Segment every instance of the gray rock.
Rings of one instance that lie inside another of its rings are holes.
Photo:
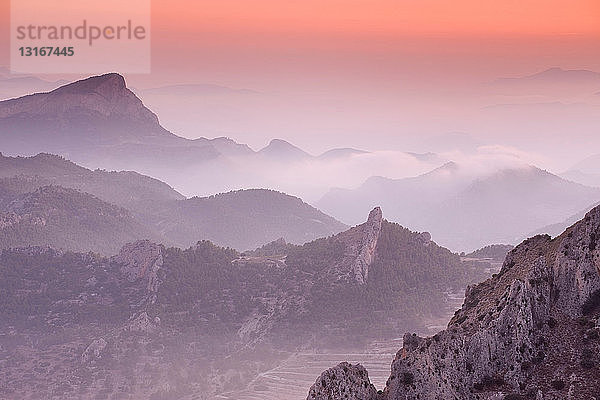
[[[366,369],[360,364],[354,365],[344,362],[322,373],[315,383],[310,389],[307,400],[333,400],[337,399],[352,400],[375,400],[380,399],[374,386],[370,383]]]
[[[156,294],[160,285],[163,281],[161,270],[163,263],[162,247],[148,240],[143,240],[124,245],[119,254],[113,257],[111,261],[119,265],[121,273],[130,281],[134,281],[140,279],[145,279],[147,282],[146,286],[149,293],[151,293],[150,303],[154,303],[156,299]]]

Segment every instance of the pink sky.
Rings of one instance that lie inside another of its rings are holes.
[[[414,81],[415,76],[430,79],[442,78],[483,77],[529,73],[552,66],[595,69],[600,70],[600,58],[596,46],[600,38],[600,2],[593,0],[528,0],[522,1],[460,0],[451,2],[446,0],[302,0],[153,0],[152,5],[153,71],[154,81],[207,81],[233,85],[252,86],[296,84],[301,87],[308,81],[316,83],[333,79],[332,85],[346,85],[349,78],[354,84],[377,85],[392,79]],[[8,16],[8,0],[0,0],[0,44],[2,48],[0,63],[7,64]]]
[[[494,143],[502,135],[510,145],[522,145],[536,152],[541,145],[563,151],[555,131],[549,140],[539,141],[538,136],[557,125],[552,122],[515,133],[511,126],[502,132],[494,119],[474,124],[473,113],[485,104],[481,102],[481,85],[497,78],[528,75],[553,67],[600,71],[600,2],[596,0],[371,0],[153,0],[152,5],[152,75],[127,75],[129,85],[139,88],[182,83],[211,83],[237,88],[254,89],[271,97],[233,107],[231,103],[202,105],[204,113],[185,110],[192,126],[197,126],[214,116],[214,123],[203,130],[177,133],[191,137],[229,134],[237,140],[259,147],[273,137],[285,138],[315,152],[337,145],[346,146],[406,149],[409,136],[465,131],[476,137],[488,135]],[[0,0],[0,64],[8,65],[8,0]],[[574,158],[587,151],[582,138],[580,149]],[[169,123],[167,113],[157,109],[163,120]],[[595,128],[587,124],[588,130],[583,139]],[[232,120],[239,124],[228,129]],[[219,112],[205,111],[213,106]],[[76,76],[60,76],[71,80]],[[569,124],[568,115],[562,122]]]

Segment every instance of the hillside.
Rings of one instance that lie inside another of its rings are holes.
[[[217,244],[243,250],[252,249],[282,237],[288,242],[298,244],[313,240],[318,237],[328,236],[344,230],[347,226],[302,201],[301,199],[271,190],[251,189],[231,192],[201,198],[197,197],[169,204],[162,213],[158,215],[156,227],[166,236],[185,247],[204,239],[210,240]]]
[[[108,254],[116,251],[127,242],[142,239],[164,240],[159,235],[135,220],[127,210],[104,202],[86,193],[57,186],[45,186],[33,188],[31,192],[21,193],[13,189],[21,190],[31,182],[15,179],[7,180],[0,180],[0,248],[4,249],[13,247],[36,246],[48,246],[79,251],[92,251]]]
[[[525,399],[530,398],[554,400],[569,398],[578,399],[594,399],[600,391],[600,377],[597,372],[600,348],[598,319],[600,315],[600,286],[598,236],[600,229],[600,206],[596,208],[554,240],[545,235],[526,240],[509,253],[499,274],[482,283],[468,288],[465,301],[445,330],[428,339],[406,333],[403,348],[397,353],[385,390],[377,394],[369,384],[366,372],[359,366],[339,366],[323,374],[311,391],[307,399],[342,399],[339,395],[330,395],[345,389],[344,399],[364,400],[465,399]]]
[[[146,231],[161,232],[150,237],[186,247],[202,240],[211,240],[218,244],[242,250],[254,248],[281,237],[292,243],[300,244],[324,236],[328,236],[344,230],[347,226],[306,204],[301,199],[271,190],[243,190],[202,198],[198,197],[187,199],[162,181],[134,172],[120,171],[89,170],[55,155],[40,154],[30,157],[8,157],[0,155],[0,179],[4,178],[4,187],[21,194],[33,191],[42,186],[55,185],[78,190],[95,196],[104,201],[127,209],[140,226],[144,226]],[[110,251],[116,251],[123,242],[119,244]],[[70,250],[84,250],[80,246]]]
[[[36,177],[41,185],[57,185],[82,191],[93,195],[107,202],[127,208],[131,211],[143,214],[148,208],[152,209],[164,203],[185,198],[179,193],[166,184],[156,179],[131,171],[121,171],[91,170],[78,165],[60,156],[42,153],[29,157],[13,157],[0,155],[0,178],[6,177],[23,176]]]
[[[422,327],[425,318],[442,314],[448,301],[446,291],[483,277],[480,270],[432,242],[427,234],[414,233],[382,219],[381,210],[374,209],[365,223],[334,236],[317,240],[301,246],[278,243],[286,253],[272,256],[250,256],[203,241],[187,249],[169,248],[146,241],[128,244],[115,256],[110,258],[38,248],[13,249],[0,252],[0,317],[7,323],[0,326],[0,355],[8,361],[8,367],[0,369],[0,396],[29,398],[34,392],[43,397],[59,396],[64,399],[122,396],[137,398],[203,398],[245,387],[258,373],[274,366],[299,349],[322,348],[356,348],[367,340],[386,337],[395,338],[402,330]],[[30,386],[32,379],[42,384],[44,388]],[[31,347],[15,345],[31,339]]]

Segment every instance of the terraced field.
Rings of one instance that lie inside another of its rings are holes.
[[[276,367],[261,374],[252,381],[245,390],[223,393],[215,398],[221,400],[305,400],[309,389],[321,373],[327,369],[343,361],[362,364],[368,371],[371,381],[377,389],[383,389],[390,372],[390,365],[396,353],[402,346],[402,338],[397,338],[392,340],[382,341],[374,341],[366,348],[355,352],[345,353],[301,353],[293,355]],[[426,323],[423,334],[430,335],[444,329],[455,310],[459,308],[464,300],[463,293],[455,292],[448,292],[447,315],[443,318]]]
[[[388,342],[375,342],[365,352],[359,353],[300,353],[294,355],[275,368],[261,374],[243,391],[222,394],[217,398],[232,400],[304,400],[310,387],[323,371],[343,361],[361,364],[367,368],[370,377],[375,386],[379,389],[383,388],[389,375],[391,362],[397,350],[402,347],[402,339],[396,339]]]

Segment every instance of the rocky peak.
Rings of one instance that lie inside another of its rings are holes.
[[[500,273],[482,283],[468,288],[463,306],[455,315],[447,329],[430,338],[422,338],[414,334],[404,336],[404,346],[397,354],[392,364],[391,375],[381,396],[382,400],[449,399],[476,399],[481,400],[534,398],[538,400],[579,399],[597,399],[600,392],[600,376],[597,372],[600,360],[600,249],[597,242],[600,237],[600,206],[588,213],[585,218],[553,240],[548,236],[539,236],[526,240],[508,254]],[[350,382],[342,375],[327,380],[319,387],[319,380],[311,391],[312,398],[344,399],[343,395],[323,397]]]
[[[145,124],[158,125],[158,117],[144,106],[142,102],[132,91],[127,88],[124,77],[116,73],[109,73],[77,81],[58,88],[48,93],[40,93],[0,102],[0,119],[18,115],[41,116],[59,120],[73,118],[77,115],[88,115],[92,113],[105,117],[118,117]]]
[[[367,282],[370,267],[374,260],[377,243],[381,232],[383,219],[380,207],[376,207],[370,213],[366,222],[360,225],[356,226],[333,237],[333,240],[344,245],[344,256],[327,271],[328,276],[327,280],[353,282],[363,285]]]
[[[368,277],[369,267],[373,262],[375,255],[375,250],[381,230],[382,220],[382,212],[380,207],[375,207],[370,213],[367,222],[362,227],[362,236],[360,244],[357,249],[358,253],[354,263],[353,271],[355,280],[360,284],[364,284]]]
[[[103,75],[94,76],[68,84],[54,90],[50,93],[59,94],[85,94],[96,93],[101,95],[106,98],[111,99],[123,94],[127,89],[124,77],[117,73],[108,73]]]

